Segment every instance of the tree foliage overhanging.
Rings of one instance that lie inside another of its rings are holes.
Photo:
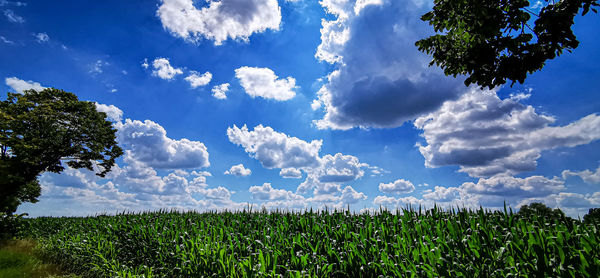
[[[65,168],[64,164],[76,169],[83,168],[98,171],[97,175],[102,177],[111,170],[116,158],[122,154],[122,150],[116,143],[116,131],[106,117],[105,112],[98,112],[94,103],[86,101],[79,101],[76,95],[58,89],[51,88],[40,91],[28,90],[22,94],[8,93],[7,99],[0,102],[0,212],[13,213],[22,202],[35,202],[42,192],[37,177],[44,172],[61,173]]]
[[[419,50],[433,56],[430,65],[436,64],[441,67],[446,75],[467,75],[465,85],[475,84],[492,89],[509,81],[523,83],[527,75],[541,69],[546,61],[562,54],[564,50],[570,51],[578,46],[579,42],[571,29],[576,15],[580,12],[583,16],[590,11],[597,12],[595,8],[599,6],[598,0],[542,0],[547,3],[537,14],[528,8],[531,4],[526,0],[434,0],[433,10],[420,17],[434,27],[435,32],[440,33],[418,41],[415,43]],[[533,28],[529,23],[535,18]]]

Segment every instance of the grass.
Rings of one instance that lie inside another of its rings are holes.
[[[30,240],[10,240],[0,243],[0,277],[7,278],[75,278],[80,276],[64,274],[58,266],[53,264],[43,262],[37,255],[36,257],[35,243]]]

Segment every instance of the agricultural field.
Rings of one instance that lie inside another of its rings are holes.
[[[458,210],[444,211],[437,208],[430,210],[404,210],[391,212],[383,210],[375,213],[354,214],[346,211],[286,212],[249,211],[201,213],[164,211],[75,218],[40,218],[24,219],[18,237],[36,239],[45,258],[71,272],[87,277],[517,277],[598,277],[600,273],[600,233],[596,224],[585,224],[567,217],[550,219],[534,216],[523,217],[511,212]]]

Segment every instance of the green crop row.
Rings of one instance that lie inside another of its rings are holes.
[[[600,277],[600,234],[597,225],[586,225],[568,218],[556,219],[543,219],[536,216],[520,217],[510,212],[462,209],[446,211],[435,208],[425,211],[408,209],[392,212],[383,210],[373,214],[355,214],[342,211],[271,212],[259,211],[197,213],[164,211],[79,218],[37,218],[24,220],[21,236],[35,238],[48,258],[72,271],[91,277]]]

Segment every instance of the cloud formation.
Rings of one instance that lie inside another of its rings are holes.
[[[123,111],[117,107],[113,105],[108,105],[102,104],[95,102],[96,110],[100,112],[103,112],[107,114],[107,119],[111,120],[109,121],[120,122],[122,119]]]
[[[169,80],[173,79],[176,75],[183,74],[183,71],[179,68],[175,68],[170,65],[170,63],[169,59],[165,58],[156,58],[153,62],[153,66],[154,70],[152,72],[153,75],[162,79]]]
[[[295,97],[295,79],[292,77],[288,77],[284,79],[278,79],[278,77],[270,68],[261,68],[244,66],[235,70],[235,74],[246,93],[253,98],[260,97],[267,99],[273,99],[279,101],[285,101]]]
[[[34,34],[34,36],[36,39],[38,43],[44,43],[49,41],[50,40],[49,36],[45,33],[36,33],[38,34]]]
[[[142,121],[126,119],[124,123],[118,123],[115,125],[117,129],[117,140],[119,144],[126,147],[125,156],[137,161],[141,162],[148,166],[160,169],[193,168],[209,167],[209,155],[207,149],[203,143],[186,139],[175,140],[167,137],[165,129],[158,124],[149,120]]]
[[[201,75],[197,72],[193,71],[184,79],[188,82],[189,82],[191,87],[195,88],[209,84],[212,78],[212,74],[208,71]]]
[[[424,157],[426,167],[437,167],[449,165],[459,165],[461,171],[473,177],[489,177],[499,174],[513,175],[521,172],[534,170],[542,151],[562,147],[572,147],[588,143],[600,139],[600,116],[592,114],[565,126],[549,126],[556,120],[550,116],[538,114],[532,106],[524,105],[519,102],[524,96],[519,95],[500,100],[495,91],[481,91],[472,89],[457,100],[448,101],[436,111],[418,118],[413,122],[416,128],[423,130],[422,137],[427,141],[425,145],[418,144],[419,150]]]
[[[253,33],[260,33],[270,29],[277,31],[281,22],[281,12],[277,0],[224,0],[218,1],[210,0],[206,1],[208,6],[197,8],[192,0],[163,0],[157,12],[164,28],[170,31],[174,36],[179,37],[191,42],[199,42],[202,38],[214,41],[214,45],[220,45],[228,39],[247,41]]]
[[[321,129],[349,129],[355,127],[396,127],[425,113],[436,110],[444,101],[456,98],[465,90],[460,78],[447,77],[437,68],[428,66],[429,58],[414,47],[414,42],[429,33],[429,27],[418,18],[427,10],[413,1],[320,1],[321,5],[331,14],[335,16],[334,20],[323,20],[321,31],[321,42],[315,55],[318,59],[334,64],[336,68],[327,78],[325,83],[317,93],[318,97],[312,106],[314,110],[323,107],[325,114],[323,118],[315,121],[315,125]]]
[[[226,94],[229,89],[230,84],[228,83],[222,83],[224,84],[217,85],[212,88],[212,96],[218,99],[219,99],[223,100],[227,98],[227,96]]]
[[[247,176],[251,175],[252,171],[249,169],[245,168],[243,164],[237,164],[239,165],[234,165],[228,170],[223,173],[227,175],[232,175],[240,177]]]
[[[22,80],[16,77],[7,77],[9,78],[5,78],[5,84],[13,89],[15,92],[23,94],[24,91],[34,89],[32,90],[40,91],[46,89],[46,87],[43,87],[39,82],[35,82],[30,80],[28,81]]]
[[[279,175],[284,178],[293,178],[298,179],[302,177],[302,173],[299,169],[295,168],[284,168],[280,170]]]
[[[380,183],[379,186],[379,190],[384,193],[393,194],[400,194],[409,193],[413,192],[415,188],[412,182],[403,179],[399,179],[395,181],[390,183]]]
[[[582,171],[578,171],[566,170],[563,171],[562,174],[563,179],[567,179],[567,178],[572,176],[576,176],[580,177],[583,181],[589,184],[600,184],[600,167],[598,167],[594,172],[587,169]]]
[[[263,166],[268,169],[277,168],[290,168],[313,167],[319,165],[319,158],[318,154],[322,144],[322,140],[314,140],[309,143],[296,137],[291,137],[283,133],[277,132],[270,127],[265,127],[261,125],[257,126],[250,132],[245,124],[241,129],[235,125],[227,129],[227,134],[230,142],[243,147],[248,154],[260,161]]]
[[[9,21],[13,23],[23,23],[25,22],[24,18],[16,14],[13,10],[9,9],[5,9],[7,10],[4,10],[4,14],[8,20]]]

